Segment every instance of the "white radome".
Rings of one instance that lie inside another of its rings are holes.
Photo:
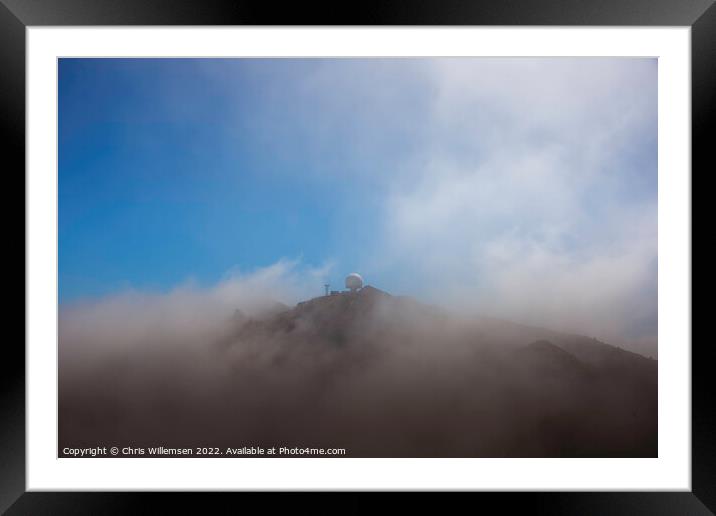
[[[351,273],[346,277],[345,284],[346,288],[350,289],[351,291],[355,291],[363,287],[363,280],[361,276],[357,273]]]

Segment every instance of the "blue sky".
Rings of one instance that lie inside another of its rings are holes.
[[[193,61],[62,60],[60,70],[60,296],[63,301],[80,296],[104,294],[126,287],[164,289],[190,277],[203,282],[216,282],[230,267],[250,268],[272,264],[277,258],[301,256],[308,261],[320,261],[331,226],[331,215],[338,199],[328,184],[303,182],[300,164],[265,154],[250,130],[240,127],[261,114],[261,85],[250,69],[235,66],[234,89],[218,87],[200,73]]]
[[[374,182],[362,175],[344,172],[367,166],[341,147],[350,146],[349,135],[332,134],[325,138],[326,161],[313,149],[306,149],[306,140],[311,138],[311,116],[324,97],[292,88],[293,77],[310,77],[314,70],[324,65],[309,61],[266,60],[130,60],[62,59],[60,65],[59,94],[60,300],[100,295],[128,287],[166,289],[188,278],[204,283],[216,282],[230,269],[250,270],[269,265],[283,257],[319,265],[341,255],[343,268],[354,268],[344,233],[347,225],[359,244],[376,213],[371,196]],[[388,165],[406,150],[394,149],[396,156],[384,156],[382,166]],[[359,212],[360,225],[346,222]],[[385,142],[385,146],[408,145],[412,142]],[[370,163],[377,157],[365,155],[358,157]],[[352,105],[353,97],[335,101]]]
[[[300,296],[320,295],[324,279],[339,287],[346,272],[361,271],[369,283],[394,293],[414,295],[428,301],[604,335],[638,339],[656,336],[656,59],[482,59],[61,59],[59,67],[59,292],[61,304],[111,296],[129,290],[162,293],[188,282],[210,289],[230,277],[248,277],[281,263],[285,274],[304,279]]]

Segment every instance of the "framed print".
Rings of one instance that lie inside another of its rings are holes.
[[[11,350],[3,397],[3,508],[12,513],[136,512],[150,500],[170,505],[175,491],[229,491],[238,498],[250,491],[350,491],[352,509],[371,501],[370,491],[469,491],[504,508],[540,507],[547,514],[708,514],[716,507],[708,347],[691,337],[691,169],[712,169],[707,132],[713,122],[715,8],[709,1],[682,5],[635,2],[600,7],[547,1],[513,12],[502,4],[428,5],[408,12],[397,4],[369,6],[349,18],[321,10],[271,11],[252,3],[176,4],[169,13],[152,3],[124,6],[6,2],[2,8],[4,147],[25,177],[25,344]],[[184,499],[179,510],[199,511],[206,498]],[[292,510],[317,503],[297,495],[286,499]]]

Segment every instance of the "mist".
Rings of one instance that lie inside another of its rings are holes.
[[[111,445],[196,447],[286,446],[344,447],[350,456],[648,456],[655,452],[655,363],[609,346],[606,355],[594,340],[487,317],[458,315],[410,298],[389,295],[369,287],[355,295],[321,296],[293,307],[276,301],[289,301],[301,290],[300,269],[284,262],[254,273],[228,279],[211,288],[184,287],[162,294],[129,293],[61,309],[59,325],[60,445],[74,447]]]
[[[59,207],[59,437],[61,446],[295,446],[346,447],[350,456],[656,456],[657,444],[658,229],[657,132],[657,59],[643,58],[414,58],[406,59],[282,59],[62,60]],[[322,296],[324,284],[339,290],[348,271],[360,271],[370,286],[357,292]]]
[[[122,150],[109,153],[97,148],[97,161],[81,160],[60,165],[60,297],[75,300],[88,290],[107,295],[128,284],[142,291],[157,283],[167,291],[195,273],[206,286],[232,264],[255,268],[283,257],[300,257],[308,263],[331,263],[340,274],[316,278],[316,286],[356,269],[390,293],[409,295],[468,315],[477,313],[591,336],[657,357],[657,188],[657,59],[646,58],[413,58],[409,59],[226,59],[78,61],[75,79],[66,84],[76,101],[61,105],[64,119],[70,120],[63,156],[83,156],[96,130]],[[159,140],[147,119],[173,129],[185,137]],[[98,118],[127,121],[118,135],[95,123]],[[84,112],[89,97],[98,117]],[[111,95],[115,84],[122,84],[123,92]],[[106,205],[122,207],[107,214]],[[195,91],[208,92],[198,100]]]
[[[251,64],[257,72],[270,78],[266,104],[251,131],[259,146],[281,159],[302,162],[301,177],[307,185],[328,185],[327,195],[341,198],[341,206],[330,215],[335,227],[327,236],[326,251],[343,270],[358,269],[392,292],[415,296],[466,314],[479,313],[588,335],[657,357],[657,60],[649,59],[599,58],[445,58],[437,59],[333,59],[301,60],[280,66],[267,59]],[[228,109],[238,121],[243,104],[230,96],[238,74],[227,67],[204,63],[201,72],[225,84]],[[285,141],[299,141],[298,149],[282,146]]]

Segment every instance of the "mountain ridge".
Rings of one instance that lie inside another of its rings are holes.
[[[334,335],[340,327],[354,330],[353,326],[365,323],[365,317],[371,315],[381,317],[381,309],[391,311],[394,317],[398,308],[398,312],[406,309],[426,318],[421,322],[441,325],[446,324],[450,316],[443,309],[422,303],[409,296],[395,296],[372,286],[367,285],[356,292],[347,291],[324,296],[319,296],[297,303],[293,308],[283,304],[284,309],[254,319],[254,324],[269,325],[275,324],[288,332],[301,327],[301,321],[310,321],[310,325],[326,325],[333,328]],[[449,321],[467,326],[473,325],[476,333],[485,332],[501,333],[494,330],[494,326],[500,326],[511,334],[524,334],[523,345],[529,346],[536,342],[546,341],[583,362],[601,365],[609,365],[626,360],[644,361],[655,366],[658,360],[600,341],[595,338],[574,333],[561,332],[537,326],[527,325],[493,317],[479,316],[473,319]]]
[[[292,306],[268,305],[273,309],[253,318],[238,312],[204,341],[186,341],[183,347],[175,345],[180,335],[172,334],[160,352],[122,353],[91,368],[85,358],[75,361],[60,347],[61,359],[77,365],[72,376],[60,376],[60,445],[75,446],[103,441],[178,447],[207,446],[234,446],[243,442],[262,447],[283,446],[344,447],[350,457],[656,457],[658,452],[658,414],[657,361],[586,337],[560,333],[491,318],[459,319],[441,309],[367,286],[360,290],[310,299]]]

